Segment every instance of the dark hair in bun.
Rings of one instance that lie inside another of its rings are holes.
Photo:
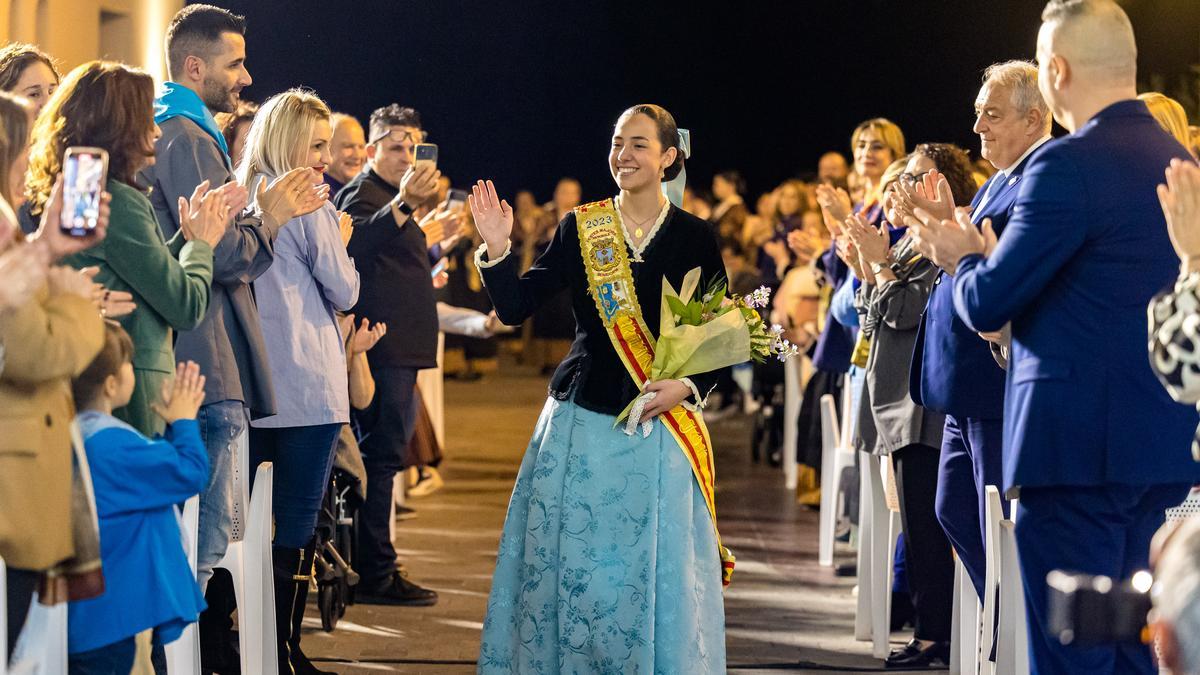
[[[672,114],[663,107],[653,104],[638,104],[625,110],[620,117],[618,122],[638,114],[645,115],[655,123],[659,140],[663,148],[663,152],[672,147],[677,148],[677,155],[675,161],[664,169],[663,181],[673,180],[683,170],[685,159],[683,150],[680,146],[680,141],[677,124]]]

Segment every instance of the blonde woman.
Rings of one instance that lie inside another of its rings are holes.
[[[1188,124],[1187,113],[1181,104],[1176,100],[1158,92],[1146,92],[1136,97],[1145,103],[1151,114],[1163,129],[1192,152],[1191,135]]]
[[[350,420],[345,349],[335,313],[353,308],[359,294],[359,276],[342,242],[337,213],[327,202],[312,213],[293,219],[282,229],[275,243],[275,263],[253,283],[275,391],[277,415],[251,421],[250,448],[252,467],[269,460],[274,464],[273,510],[275,519],[274,560],[278,652],[280,673],[318,673],[300,650],[300,629],[313,561],[313,535],[340,428]],[[311,167],[313,183],[319,182],[330,161],[330,109],[315,95],[306,91],[290,90],[273,97],[263,104],[249,129],[244,156],[236,171],[238,181],[252,190],[295,168]]]

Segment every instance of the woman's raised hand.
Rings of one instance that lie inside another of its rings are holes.
[[[1166,184],[1157,186],[1158,195],[1167,223],[1169,236],[1183,266],[1185,273],[1200,270],[1200,169],[1193,164],[1174,158],[1165,173]]]
[[[851,199],[844,189],[836,188],[826,184],[816,185],[816,198],[821,208],[828,212],[835,222],[840,223],[851,214],[852,208]]]
[[[468,202],[478,231],[487,246],[488,259],[493,260],[504,254],[513,227],[514,216],[512,207],[504,200],[499,199],[492,180],[485,181],[480,180],[472,189],[472,194],[468,196]]]
[[[232,214],[229,199],[232,195],[220,190],[209,190],[209,181],[206,180],[196,187],[190,199],[179,197],[178,201],[180,228],[188,241],[201,240],[215,248],[227,230]]]

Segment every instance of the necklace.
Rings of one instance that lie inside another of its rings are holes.
[[[654,214],[640,222],[630,216],[621,208],[621,212],[624,217],[633,222],[635,228],[634,231],[634,236],[640,240],[644,235],[644,231],[643,226],[650,221],[651,218],[655,218],[658,214]]]

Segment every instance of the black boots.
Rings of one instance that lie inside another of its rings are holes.
[[[301,629],[313,567],[314,543],[310,542],[304,549],[273,547],[273,556],[277,643],[280,675],[320,675],[330,673],[316,668],[300,649]]]
[[[217,567],[213,572],[206,591],[207,609],[202,612],[199,618],[199,637],[201,649],[202,673],[214,675],[240,675],[240,655],[236,649],[237,637],[233,630],[232,613],[236,606],[234,589],[231,576],[227,570]]]

